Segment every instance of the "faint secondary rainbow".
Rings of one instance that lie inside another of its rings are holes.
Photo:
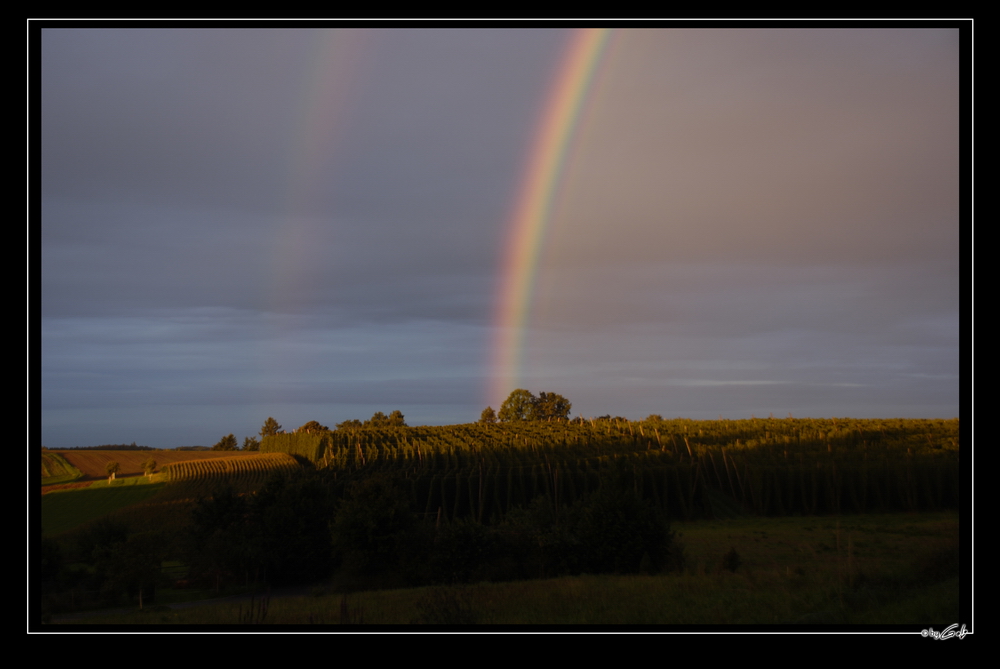
[[[307,363],[303,349],[274,343],[283,341],[282,337],[300,327],[301,320],[287,316],[301,310],[300,295],[312,293],[315,273],[310,269],[320,262],[321,245],[317,243],[317,236],[326,239],[330,236],[324,228],[330,224],[315,213],[322,210],[331,173],[337,169],[340,158],[338,154],[339,143],[344,136],[352,109],[356,81],[363,75],[364,63],[371,47],[371,34],[364,30],[309,30],[289,36],[290,43],[305,50],[301,70],[289,72],[290,77],[294,76],[296,95],[288,101],[292,114],[282,170],[284,177],[283,210],[274,233],[274,246],[260,270],[267,275],[260,298],[260,308],[269,313],[283,315],[269,319],[274,331],[259,353],[260,364],[271,378]]]
[[[574,32],[566,49],[533,141],[509,226],[508,238],[501,269],[499,290],[493,322],[495,330],[488,400],[496,406],[519,384],[523,342],[540,255],[568,149],[593,78],[610,34],[609,29],[579,29]]]
[[[298,96],[289,102],[295,111],[290,139],[286,150],[284,208],[280,232],[276,237],[276,248],[269,260],[271,276],[266,302],[268,307],[286,309],[303,290],[303,282],[310,281],[309,274],[299,271],[305,258],[310,258],[315,251],[316,228],[324,224],[311,213],[322,208],[330,172],[336,169],[338,161],[337,150],[351,112],[352,94],[371,37],[365,30],[319,30],[302,32],[308,54],[306,64],[298,75]]]

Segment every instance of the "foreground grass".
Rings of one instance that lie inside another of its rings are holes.
[[[683,572],[649,576],[578,576],[544,580],[335,594],[314,587],[313,596],[274,598],[262,609],[260,600],[211,604],[180,610],[159,606],[139,612],[89,618],[80,622],[118,625],[133,624],[234,625],[250,619],[267,624],[311,625],[366,624],[382,625],[429,624],[561,625],[880,624],[923,625],[957,622],[959,613],[958,549],[958,514],[921,514],[824,518],[784,518],[702,522],[677,525],[689,563]],[[734,572],[734,559],[724,559],[733,550],[739,559]]]
[[[235,625],[246,619],[249,612],[256,612],[251,619],[267,624],[318,625],[361,624],[388,625],[424,624],[571,625],[877,624],[906,624],[921,625],[947,623],[958,619],[958,578],[929,587],[909,588],[884,584],[875,588],[882,592],[866,602],[866,595],[770,574],[745,575],[735,574],[704,575],[686,574],[655,576],[580,576],[546,580],[450,587],[437,587],[309,597],[289,597],[270,600],[262,617],[261,599],[176,610],[160,605],[146,611],[90,618],[81,622],[120,625],[142,624]]]

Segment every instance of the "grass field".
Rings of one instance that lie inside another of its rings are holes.
[[[42,451],[42,485],[61,484],[77,480],[83,476],[83,473],[75,467],[61,454],[49,451]]]
[[[894,624],[920,626],[956,623],[959,615],[958,542],[958,514],[869,515],[837,518],[807,517],[694,522],[674,525],[685,545],[689,565],[681,572],[647,576],[576,576],[545,580],[334,594],[331,586],[315,585],[313,596],[276,598],[268,602],[265,616],[256,600],[254,617],[265,624],[321,625],[360,624],[635,625],[819,624],[846,625]],[[109,624],[238,624],[251,606],[247,600],[175,610],[159,605],[143,612],[87,618],[78,622]],[[740,560],[733,572],[725,567],[725,555],[734,548]]]
[[[53,492],[41,497],[42,536],[54,536],[90,521],[104,516],[116,510],[145,501],[161,490],[165,484],[161,483],[148,483],[144,476],[131,478],[118,479],[109,486],[106,481],[100,481],[87,488]]]

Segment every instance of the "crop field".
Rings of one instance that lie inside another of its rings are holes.
[[[602,420],[567,423],[532,422],[337,430],[322,437],[302,434],[303,445],[295,444],[295,435],[283,435],[282,445],[293,453],[314,452],[316,464],[347,478],[365,477],[380,471],[406,479],[419,509],[447,520],[465,517],[486,521],[544,494],[557,505],[570,505],[596,487],[603,471],[622,470],[640,494],[673,519],[929,510],[957,508],[959,429],[957,420],[766,419],[735,421],[647,420]]]
[[[257,453],[236,457],[182,461],[166,465],[162,470],[166,480],[172,483],[185,482],[199,484],[205,488],[204,494],[211,494],[213,488],[224,482],[242,490],[251,490],[265,483],[270,476],[277,472],[290,472],[300,468],[298,461],[288,453]]]
[[[253,452],[151,450],[145,451],[84,450],[51,450],[46,453],[59,456],[81,472],[84,480],[107,479],[106,466],[108,462],[118,462],[121,468],[118,477],[144,474],[142,464],[151,458],[157,462],[157,470],[168,464],[184,461],[247,457],[257,455]]]
[[[81,483],[87,488],[80,489],[71,484],[46,487],[52,493],[43,495],[42,514],[44,535],[55,535],[127,507],[144,504],[146,513],[159,513],[150,503],[169,505],[210,495],[221,484],[227,484],[239,490],[248,491],[260,486],[275,472],[296,470],[301,466],[292,456],[282,453],[263,454],[247,453],[238,456],[191,459],[166,464],[151,480],[144,476],[117,479],[109,485],[104,476],[101,480]]]

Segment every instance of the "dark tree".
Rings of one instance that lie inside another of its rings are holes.
[[[337,429],[351,429],[362,428],[363,424],[360,420],[356,419],[349,419],[335,425]]]
[[[143,603],[154,599],[157,581],[160,580],[160,568],[164,553],[164,537],[158,532],[145,532],[129,536],[126,541],[95,550],[94,554],[96,571],[102,578],[101,592],[111,601],[115,601],[121,594],[138,597],[139,608],[143,609]]]
[[[106,464],[106,470],[108,474],[109,483],[116,478],[116,474],[120,472],[120,465],[117,461],[113,461]]]
[[[420,543],[416,517],[411,510],[409,497],[401,482],[385,474],[376,474],[353,484],[336,512],[332,526],[335,551],[348,571],[357,574],[395,574],[399,577],[422,561],[411,559],[411,553]]]
[[[479,422],[483,424],[493,424],[497,422],[497,416],[495,411],[491,406],[487,406],[483,411],[480,417]]]
[[[261,562],[267,581],[275,583],[305,583],[326,577],[332,566],[332,541],[330,523],[333,512],[329,489],[315,472],[301,472],[291,477],[275,476],[251,499],[249,519],[251,530],[250,554]]]
[[[244,451],[260,451],[260,441],[255,437],[245,437],[242,449]]]
[[[192,512],[192,524],[188,535],[191,543],[191,550],[188,561],[194,572],[211,577],[218,591],[223,576],[249,570],[253,567],[260,567],[258,541],[252,541],[253,534],[248,524],[249,497],[238,495],[230,486],[215,491],[211,497],[200,500]]]
[[[212,447],[212,451],[233,451],[237,450],[237,441],[234,435],[231,433],[224,437]]]
[[[644,570],[655,572],[665,567],[671,554],[674,535],[661,513],[637,494],[633,483],[628,480],[625,469],[603,475],[598,489],[576,504],[572,510],[575,517],[575,534],[579,543],[573,555],[582,571],[593,573],[634,573]]]
[[[406,425],[404,416],[400,410],[395,410],[388,416],[388,424],[392,426],[401,427],[405,427]]]

